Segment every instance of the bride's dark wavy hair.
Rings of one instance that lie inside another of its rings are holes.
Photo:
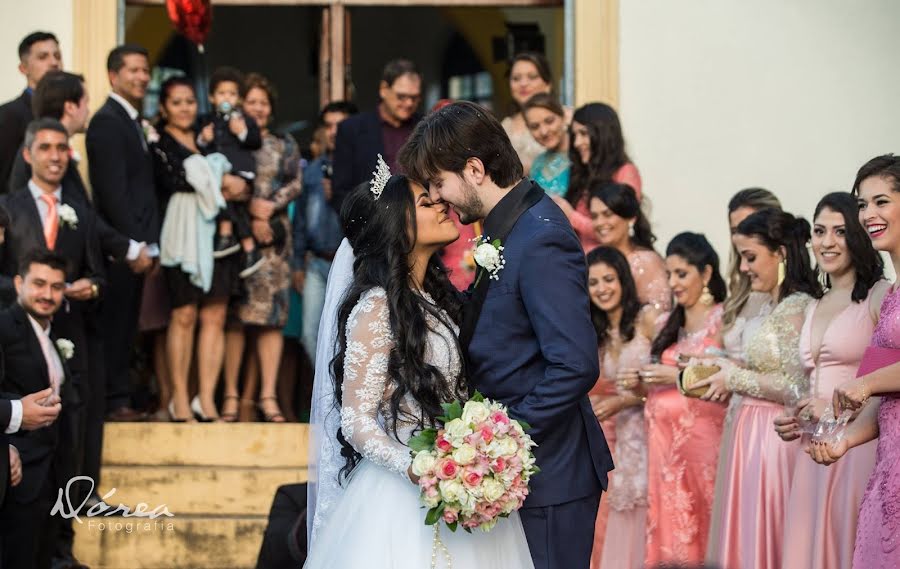
[[[385,289],[393,344],[390,352],[387,372],[391,393],[389,401],[383,401],[381,411],[387,419],[386,430],[399,440],[397,433],[398,421],[413,422],[419,430],[432,426],[443,412],[441,403],[457,399],[464,400],[467,395],[462,371],[455,377],[447,377],[425,359],[429,328],[426,315],[432,315],[441,325],[452,329],[452,324],[459,321],[461,305],[457,291],[450,282],[445,268],[436,253],[430,258],[424,281],[424,290],[434,299],[436,307],[410,287],[408,258],[413,250],[417,231],[414,201],[408,179],[401,175],[394,175],[388,181],[380,197],[376,201],[367,183],[357,187],[345,201],[342,212],[345,233],[353,248],[355,257],[353,281],[340,307],[338,315],[338,342],[336,354],[331,363],[335,397],[339,409],[342,404],[342,386],[347,345],[347,325],[351,312],[366,291],[378,287]],[[362,458],[344,437],[340,428],[337,435],[346,462],[339,477],[345,480]],[[400,406],[406,396],[411,397],[422,410],[422,416],[413,416]],[[461,352],[456,335],[454,348]]]

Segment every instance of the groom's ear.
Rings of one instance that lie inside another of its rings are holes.
[[[464,171],[464,174],[470,178],[471,182],[477,185],[481,185],[487,176],[483,162],[478,157],[471,157],[467,160]]]

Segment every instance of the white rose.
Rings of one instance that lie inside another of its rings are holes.
[[[440,502],[440,496],[430,497],[426,495],[422,495],[422,501],[425,506],[430,509],[436,507]]]
[[[466,488],[457,480],[444,480],[439,482],[438,486],[442,497],[445,502],[454,502],[459,503],[465,501],[467,498]]]
[[[485,478],[482,483],[482,494],[484,499],[489,502],[497,501],[505,492],[506,489],[502,483],[491,478]]]
[[[422,451],[417,454],[412,463],[412,472],[417,476],[422,476],[426,474],[430,474],[436,462],[436,458],[432,452],[428,451]]]
[[[463,422],[470,424],[477,424],[485,421],[490,416],[490,410],[483,402],[469,401],[464,406],[462,417]]]
[[[77,227],[78,219],[77,214],[73,208],[67,204],[62,204],[58,206],[57,214],[59,219],[63,224],[67,225],[73,229]]]
[[[503,438],[498,441],[498,448],[500,455],[505,456],[515,456],[519,449],[519,446],[515,440],[511,438]]]
[[[475,449],[470,444],[463,444],[451,454],[454,461],[461,465],[467,465],[473,462],[477,454]]]
[[[74,355],[75,346],[73,342],[64,338],[60,338],[56,340],[56,346],[59,353],[65,360],[71,359]]]
[[[466,436],[472,433],[472,430],[460,419],[454,419],[445,425],[444,429],[445,431],[445,436],[450,439],[454,446],[458,446]]]
[[[490,271],[495,267],[499,265],[500,259],[500,253],[494,246],[489,243],[483,243],[476,248],[474,256],[477,264]]]

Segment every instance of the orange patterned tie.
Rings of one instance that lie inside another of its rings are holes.
[[[44,234],[47,247],[52,250],[54,249],[59,227],[59,220],[55,196],[51,194],[43,194],[39,197],[48,205],[48,210],[44,225]]]

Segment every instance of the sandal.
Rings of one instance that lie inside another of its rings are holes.
[[[267,413],[264,408],[263,403],[264,401],[269,400],[275,401],[277,408],[277,397],[271,396],[269,397],[260,397],[260,403],[257,405],[259,410],[263,415],[264,422],[283,423],[287,421],[279,409],[276,413]]]
[[[225,395],[223,398],[223,410],[220,414],[219,420],[222,422],[237,422],[238,419],[239,407],[233,412],[226,412],[224,411],[227,401],[232,400],[239,401],[240,399],[238,395]]]

